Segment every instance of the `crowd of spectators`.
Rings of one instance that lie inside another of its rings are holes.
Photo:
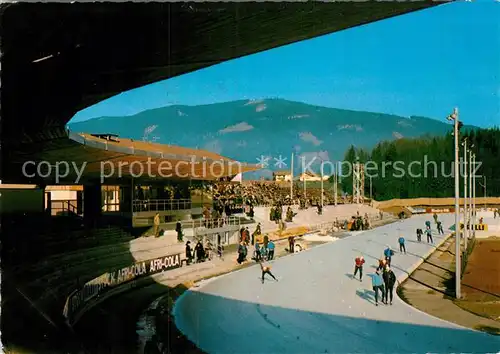
[[[293,194],[293,199],[290,198],[290,186],[288,185],[269,181],[250,181],[245,183],[223,182],[214,183],[206,187],[211,196],[214,201],[224,203],[228,201],[235,201],[239,204],[245,205],[260,206],[291,205],[299,205],[303,208],[310,206],[315,206],[321,203],[321,188],[315,187],[309,187],[304,191],[301,185],[297,184],[294,189]],[[324,190],[323,203],[326,205],[334,204],[334,196],[332,191],[328,190]],[[338,203],[345,203],[349,202],[348,198],[339,196]]]

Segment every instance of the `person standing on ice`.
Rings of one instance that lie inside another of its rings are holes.
[[[427,243],[433,243],[432,232],[432,231],[429,227],[426,231],[427,237]]]
[[[262,274],[262,285],[264,282],[264,278],[266,274],[270,275],[275,281],[278,281],[275,276],[271,273],[271,266],[268,265],[264,266],[262,262],[259,262],[261,268]]]
[[[268,244],[268,260],[273,260],[274,256],[275,249],[275,245],[273,241],[271,239]]]
[[[372,275],[372,284],[373,290],[375,293],[375,305],[378,306],[378,294],[379,290],[380,290],[382,298],[381,299],[383,303],[385,299],[385,294],[384,283],[379,270],[377,270],[375,274]]]
[[[362,256],[358,256],[360,257],[355,258],[355,266],[353,278],[354,280],[359,270],[359,278],[360,282],[362,281],[363,271],[363,265],[365,262],[364,257]]]
[[[400,252],[406,254],[405,241],[404,237],[400,236],[398,240],[399,245],[400,249]]]
[[[423,234],[423,230],[419,228],[416,230],[417,236],[417,241],[420,242],[421,242],[421,238]]]
[[[391,246],[387,246],[387,247],[384,251],[384,255],[387,262],[387,264],[390,268],[391,264],[392,256],[394,255],[394,251],[389,247]]]
[[[383,278],[385,286],[385,302],[386,306],[389,299],[389,295],[390,297],[390,305],[392,305],[393,297],[393,292],[394,286],[396,282],[396,277],[394,273],[391,268],[387,267],[384,272],[383,274]]]
[[[438,234],[444,235],[444,231],[443,228],[442,223],[443,222],[439,221],[438,220],[437,225]]]

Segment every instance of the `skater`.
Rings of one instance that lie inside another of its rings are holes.
[[[422,234],[423,236],[423,230],[419,228],[418,228],[416,232],[417,234],[417,241],[420,242],[421,242]]]
[[[268,244],[268,260],[273,260],[274,257],[275,245],[273,241],[269,241]]]
[[[396,282],[396,277],[394,273],[391,268],[387,267],[384,273],[383,274],[383,278],[385,286],[385,303],[387,306],[387,302],[390,295],[390,305],[392,305],[393,297],[393,292],[394,286]]]
[[[439,221],[438,220],[437,225],[438,234],[443,235],[444,235],[444,231],[443,228],[442,223],[443,222]]]
[[[433,217],[436,224],[437,224],[438,220],[438,216],[437,213],[434,213]]]
[[[427,237],[427,243],[433,243],[432,232],[432,231],[429,227],[426,231]]]
[[[404,237],[400,236],[398,240],[399,244],[400,252],[406,254],[405,241]]]
[[[274,275],[272,274],[270,270],[272,268],[268,265],[269,266],[265,266],[261,263],[263,262],[259,262],[262,272],[262,285],[264,282],[264,278],[266,274],[268,274],[276,281],[278,281]]]
[[[389,247],[391,246],[387,246],[387,247],[384,251],[384,255],[387,262],[387,264],[390,268],[391,264],[392,256],[394,255],[394,251]]]
[[[360,282],[362,281],[363,271],[363,265],[365,262],[364,257],[362,256],[358,256],[360,257],[355,258],[355,268],[353,278],[354,280],[359,270],[359,278]]]
[[[379,290],[381,291],[382,299],[383,304],[385,299],[385,294],[384,283],[379,270],[377,270],[375,274],[372,275],[372,284],[373,290],[375,293],[375,305],[378,306],[378,294]]]

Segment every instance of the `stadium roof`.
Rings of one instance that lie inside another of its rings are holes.
[[[228,60],[279,46],[436,5],[436,1],[383,2],[347,1],[330,3],[312,2],[286,3],[282,2],[156,3],[18,3],[2,4],[1,34],[2,46],[2,178],[5,182],[19,177],[19,171],[14,171],[10,162],[21,158],[27,145],[66,137],[64,126],[76,112],[99,101],[127,90],[210,66]]]
[[[86,134],[69,133],[69,138],[54,140],[49,144],[45,144],[42,148],[35,145],[31,153],[23,155],[24,161],[34,161],[25,166],[25,174],[30,177],[35,173],[37,166],[43,161],[37,175],[47,176],[43,180],[45,184],[62,183],[74,183],[81,184],[86,181],[99,180],[103,177],[105,183],[123,183],[125,177],[133,177],[143,182],[157,181],[163,179],[181,180],[185,179],[200,180],[212,180],[234,176],[239,173],[258,170],[259,166],[246,164],[226,158],[212,152],[175,146],[123,139],[115,141]],[[23,160],[15,162],[21,172]],[[78,180],[79,170],[83,172]],[[52,172],[49,176],[49,165]],[[34,175],[32,181],[37,181]],[[60,177],[57,181],[56,175]]]

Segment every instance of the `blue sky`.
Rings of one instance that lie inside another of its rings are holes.
[[[500,2],[483,0],[474,2],[457,2],[377,22],[248,56],[120,94],[86,109],[75,115],[72,122],[103,116],[131,115],[145,110],[174,104],[195,105],[243,99],[276,97],[330,107],[395,114],[404,116],[417,115],[443,119],[457,105],[463,122],[485,127],[500,125]]]

